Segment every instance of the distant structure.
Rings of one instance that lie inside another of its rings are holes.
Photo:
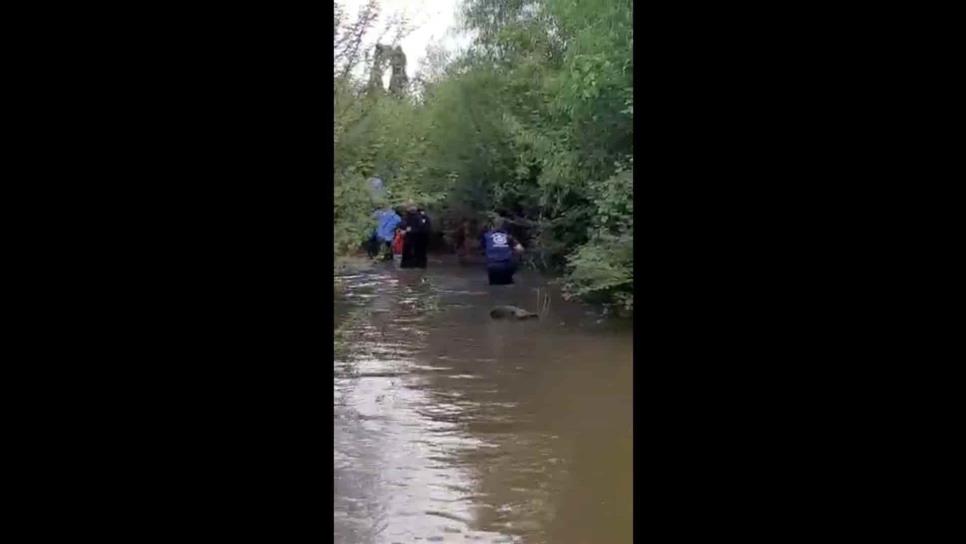
[[[393,47],[380,44],[376,44],[374,52],[368,87],[368,93],[374,93],[383,92],[385,89],[383,85],[383,76],[387,62],[391,68],[389,92],[395,96],[403,96],[406,92],[409,82],[406,72],[406,56],[400,46]]]
[[[384,90],[382,79],[386,63],[389,61],[389,57],[392,52],[391,47],[376,44],[373,59],[373,64],[370,73],[370,77],[368,85],[368,90],[370,93]]]
[[[405,93],[408,83],[408,78],[406,74],[406,57],[401,47],[397,45],[391,54],[390,61],[392,72],[389,87],[389,92],[396,96],[401,96]]]

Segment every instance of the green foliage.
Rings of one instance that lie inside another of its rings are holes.
[[[443,221],[482,220],[497,209],[532,223],[526,243],[535,264],[564,272],[567,289],[576,296],[632,307],[633,233],[633,106],[632,3],[627,0],[465,0],[464,25],[476,35],[470,49],[454,55],[434,49],[415,80],[413,97],[397,98],[383,94],[365,95],[362,82],[347,76],[336,80],[335,162],[337,250],[350,251],[367,235],[363,227],[373,208],[356,213],[350,207],[364,205],[362,180],[374,175],[384,179],[393,203],[413,200],[439,211]],[[360,23],[345,23],[340,36],[358,36]],[[345,45],[340,51],[356,52]]]
[[[633,310],[633,242],[630,232],[618,236],[603,234],[594,237],[591,242],[581,246],[568,257],[568,273],[565,285],[570,293],[597,302],[613,301],[622,305],[628,310]]]
[[[365,177],[352,173],[345,176],[337,176],[334,191],[334,251],[336,255],[343,255],[358,249],[361,243],[367,239],[375,226],[375,221],[372,216],[372,211],[374,206],[366,185]]]
[[[592,184],[594,189],[599,196],[595,201],[596,208],[588,242],[567,256],[568,268],[566,286],[571,293],[589,299],[618,302],[627,310],[633,310],[633,173],[632,164],[628,167],[619,166],[616,174],[601,182]]]

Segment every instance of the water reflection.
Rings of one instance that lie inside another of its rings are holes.
[[[582,309],[554,302],[555,315],[539,322],[507,323],[489,320],[490,304],[515,303],[532,296],[526,282],[491,293],[480,277],[457,268],[436,267],[427,272],[384,270],[347,279],[346,295],[337,302],[335,445],[335,541],[347,543],[436,541],[449,542],[631,542],[631,456],[630,337],[627,331],[587,330]]]

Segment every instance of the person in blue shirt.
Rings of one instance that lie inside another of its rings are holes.
[[[380,250],[385,250],[384,257],[388,260],[392,260],[391,245],[395,235],[395,230],[401,221],[400,217],[392,208],[388,207],[377,211],[375,215],[377,222],[377,226],[373,236],[373,245],[369,256],[376,257]]]
[[[482,234],[481,245],[485,250],[489,280],[489,285],[502,285],[513,284],[513,275],[517,269],[514,260],[514,253],[522,253],[523,246],[506,231],[504,222],[501,218],[494,222],[494,226]]]

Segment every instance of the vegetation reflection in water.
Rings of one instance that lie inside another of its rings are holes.
[[[479,296],[479,275],[452,266],[412,274],[388,268],[358,275],[347,282],[345,295],[336,301],[342,312],[337,322],[335,453],[336,542],[486,541],[560,543],[630,541],[631,407],[630,334],[606,329],[589,332],[579,319],[586,309],[555,299],[550,316],[535,323],[499,323],[488,319],[487,310],[493,296],[533,298],[535,290],[525,275],[513,290],[488,297]],[[414,302],[419,299],[436,299],[433,312]]]

